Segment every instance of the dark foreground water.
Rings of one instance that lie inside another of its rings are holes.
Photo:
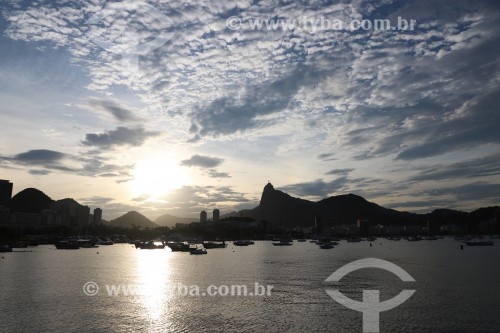
[[[257,242],[252,246],[210,250],[207,255],[197,256],[165,250],[137,250],[130,245],[102,246],[96,249],[58,250],[49,245],[26,249],[33,252],[2,253],[0,263],[0,332],[284,332],[362,332],[362,314],[341,305],[326,294],[325,289],[338,286],[347,297],[362,300],[362,289],[378,289],[382,300],[392,298],[404,289],[416,289],[416,294],[400,306],[380,314],[380,332],[500,332],[500,245],[460,249],[460,243],[450,239],[445,240],[416,242],[377,240],[371,248],[368,242],[354,243],[341,242],[340,246],[330,250],[322,250],[315,244],[294,242],[294,246],[276,247],[269,242]],[[416,282],[402,282],[393,274],[380,269],[363,269],[351,273],[335,285],[323,281],[337,269],[354,260],[368,257],[378,258],[394,262],[412,275]],[[251,293],[256,284],[273,286],[271,296],[183,296],[184,290],[177,291],[172,287],[189,286],[193,293],[206,291],[208,286],[246,285]],[[137,288],[137,295],[109,295],[106,285],[130,285]],[[100,288],[96,296],[87,296],[82,287],[88,282],[95,282]]]

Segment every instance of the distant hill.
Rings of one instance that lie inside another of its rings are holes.
[[[293,197],[281,191],[275,189],[269,182],[264,188],[259,205],[253,209],[229,213],[225,217],[235,216],[252,218],[258,220],[264,220],[271,224],[285,226],[314,226],[315,217],[320,218],[324,227],[342,224],[354,224],[360,219],[366,219],[372,222],[385,225],[390,224],[411,224],[418,223],[423,225],[428,222],[440,225],[452,222],[460,224],[467,223],[475,223],[500,219],[500,207],[496,206],[479,209],[469,213],[457,210],[445,209],[437,209],[430,213],[422,214],[403,212],[392,209],[385,208],[354,194],[349,194],[334,196],[315,202]]]
[[[142,229],[147,228],[155,228],[159,227],[158,225],[147,218],[141,214],[135,211],[131,211],[117,218],[110,221],[108,225],[114,227],[129,228],[133,228],[134,226],[139,227]]]
[[[419,215],[385,208],[368,201],[361,197],[353,194],[349,194],[330,197],[317,202],[315,202],[293,197],[281,191],[275,189],[270,182],[264,188],[259,206],[253,209],[239,212],[237,215],[251,217],[260,220],[265,220],[274,224],[280,224],[284,226],[313,226],[316,217],[319,217],[323,222],[323,226],[330,226],[334,224],[348,224],[355,223],[359,219],[368,219],[373,222],[378,223],[389,223],[393,222],[404,223],[410,223],[418,220]]]
[[[44,209],[49,209],[53,201],[51,198],[41,191],[37,189],[33,188],[27,188],[18,193],[10,199],[10,208],[11,212],[37,213]]]
[[[193,222],[198,222],[196,218],[187,218],[177,217],[169,214],[165,214],[157,218],[155,222],[157,224],[160,226],[174,227],[178,223],[183,223],[187,224]]]

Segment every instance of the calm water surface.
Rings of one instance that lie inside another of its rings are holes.
[[[326,294],[325,289],[334,286],[323,281],[337,269],[354,260],[370,257],[388,260],[400,266],[415,278],[416,283],[402,282],[391,273],[378,269],[362,269],[347,275],[338,285],[343,293],[351,298],[361,300],[363,289],[379,289],[382,301],[391,298],[404,289],[416,289],[414,296],[401,305],[380,315],[380,332],[500,332],[500,246],[466,248],[460,252],[460,243],[450,239],[445,240],[416,242],[377,240],[371,248],[368,242],[354,243],[341,242],[339,246],[330,250],[322,250],[315,244],[294,242],[294,246],[276,247],[269,242],[257,242],[252,246],[209,250],[208,255],[198,256],[164,250],[136,250],[131,244],[103,246],[96,249],[58,250],[51,246],[42,246],[26,249],[33,252],[2,253],[0,263],[0,331],[7,332],[228,332],[362,332],[362,315],[339,304]],[[256,282],[262,285],[273,285],[272,294],[264,297],[218,296],[182,296],[168,289],[179,284],[188,286],[197,285],[203,292],[209,285],[247,285],[251,291]],[[105,285],[129,285],[140,286],[142,294],[133,296],[109,296]],[[89,280],[99,285],[99,293],[91,297],[84,294],[83,287]]]

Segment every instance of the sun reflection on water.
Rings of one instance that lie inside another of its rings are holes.
[[[156,250],[136,250],[136,257],[137,283],[141,288],[141,294],[139,298],[144,310],[144,314],[150,321],[161,322],[167,319],[168,304],[172,296],[168,289],[171,284],[171,273],[169,268],[172,257],[171,252],[166,250],[154,249]]]

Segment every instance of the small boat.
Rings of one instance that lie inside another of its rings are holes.
[[[77,241],[78,245],[82,248],[96,248],[98,247],[92,240],[88,239],[78,239]]]
[[[352,237],[352,238],[347,239],[347,242],[353,243],[354,242],[361,242],[361,239],[356,237]]]
[[[28,242],[22,241],[18,241],[20,242],[11,243],[10,246],[12,248],[28,248],[29,244]]]
[[[284,239],[277,242],[276,242],[271,243],[275,246],[290,246],[294,244],[289,240],[285,239]]]
[[[71,249],[71,250],[75,249],[79,249],[80,247],[77,240],[63,240],[55,243],[54,244],[57,249]]]
[[[12,247],[10,245],[6,244],[0,244],[0,252],[12,252]]]
[[[301,242],[306,242],[306,239],[299,239],[296,241]]]
[[[115,243],[112,240],[108,239],[104,240],[97,241],[99,242],[96,244],[103,245],[112,245]]]
[[[194,249],[190,251],[190,254],[193,255],[198,255],[207,254],[207,250],[203,248],[196,248],[198,249]]]
[[[372,242],[376,241],[377,239],[374,237],[369,237],[365,240]]]
[[[422,239],[422,237],[417,235],[418,236],[408,236],[407,239],[409,241],[421,241]]]
[[[170,241],[167,245],[172,251],[173,252],[189,252],[193,249],[190,246],[190,244],[186,242],[176,242],[172,243]]]
[[[233,245],[238,246],[244,246],[253,245],[254,243],[253,241],[247,240],[235,240],[237,241],[233,241]]]
[[[153,241],[149,241],[147,242],[139,242],[135,244],[136,249],[164,249],[165,245],[163,243],[159,244],[155,244],[155,242]]]
[[[426,236],[422,239],[426,240],[430,240],[430,241],[434,240],[438,240],[439,239],[435,236]]]
[[[493,246],[494,244],[494,242],[493,241],[479,240],[472,240],[463,242],[469,246]]]
[[[326,242],[322,244],[319,247],[322,249],[330,249],[334,248],[334,245],[330,242]]]
[[[223,242],[204,242],[202,243],[204,247],[204,248],[208,249],[221,248],[225,248],[227,247],[227,243],[226,245],[225,241],[221,241]]]

